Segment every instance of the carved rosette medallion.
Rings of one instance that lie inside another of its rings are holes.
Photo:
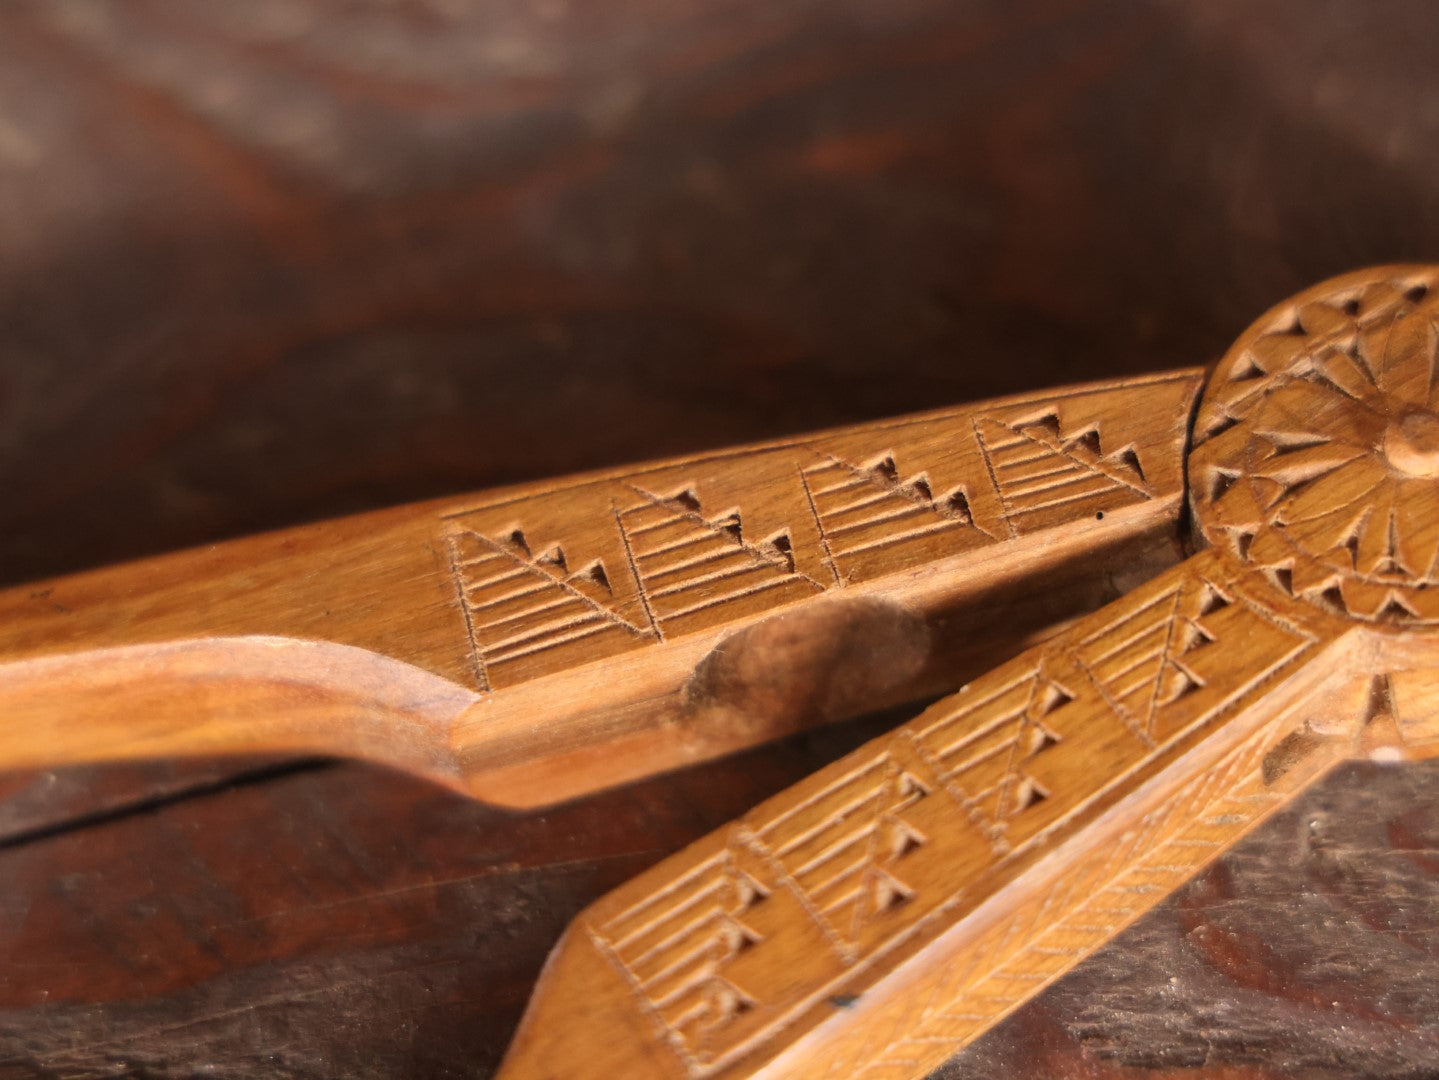
[[[1243,335],[1218,365],[1200,407],[1188,469],[1196,524],[1209,544],[1229,549],[1287,594],[1349,618],[1412,627],[1439,623],[1439,272],[1429,266],[1353,273],[1321,284],[1270,311]]]

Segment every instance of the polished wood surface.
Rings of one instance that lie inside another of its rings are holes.
[[[1100,947],[1344,758],[1399,760],[1439,755],[1439,598],[1430,587],[1439,559],[1439,302],[1435,267],[1380,267],[1324,282],[1264,314],[1219,362],[1198,409],[1188,465],[1193,515],[1206,548],[1046,643],[962,687],[901,727],[838,761],[586,909],[554,950],[501,1077],[923,1077]]]
[[[178,3],[21,3],[5,5],[0,28],[0,575],[14,583],[342,513],[1030,390],[1208,361],[1264,306],[1327,273],[1436,251],[1430,26],[1424,12],[1366,3],[999,4],[670,5],[661,19],[614,7],[531,5],[473,13],[425,2],[359,8],[323,0],[209,9]],[[563,813],[500,815],[371,768],[171,761],[0,779],[2,1067],[20,1075],[452,1075],[459,1055],[481,1075],[494,1065],[562,919],[660,856],[717,827],[844,751],[842,725],[742,758],[585,800]],[[1375,766],[1337,776],[1145,922],[962,1055],[966,1076],[1413,1077],[1435,1060],[1431,781],[1421,767]]]
[[[1024,560],[1002,557],[972,566],[945,556],[932,537],[972,531],[981,550],[1022,534],[1025,516],[1083,538],[1185,463],[1197,536],[1212,546],[934,705],[915,720],[847,756],[588,908],[555,949],[501,1074],[508,1076],[926,1075],[1098,949],[1344,758],[1421,759],[1439,749],[1431,624],[1439,621],[1427,576],[1439,560],[1436,298],[1439,273],[1423,266],[1366,270],[1321,284],[1263,316],[1218,364],[1195,414],[1194,449],[1184,449],[1195,376],[976,407],[935,442],[934,474],[946,477],[974,454],[992,488],[954,486],[939,525],[929,471],[903,481],[891,449],[864,466],[812,449],[797,470],[835,586],[846,587],[888,547],[932,555],[899,572],[911,584],[947,573],[1021,579]],[[71,719],[85,721],[107,697],[119,701],[112,738],[121,744],[174,681],[207,685],[210,697],[178,699],[205,733],[205,710],[245,714],[240,655],[173,644],[109,648],[8,665],[57,677],[11,680],[19,753],[64,749],[26,697],[80,701]],[[700,516],[696,483],[687,480],[678,495],[643,500],[633,538],[610,504],[646,613],[665,594],[646,592],[634,546],[659,530],[658,554],[722,532],[729,559],[741,515]],[[472,523],[443,535],[470,646],[483,658],[465,573],[503,554],[509,581],[537,559],[512,525],[489,537],[469,509],[437,515]],[[386,660],[359,649],[352,670],[313,652],[258,671],[259,685],[305,685],[307,659],[336,686],[396,694]],[[1102,451],[1115,426],[1096,420],[1094,397],[1158,419],[1161,446]],[[738,453],[746,475],[763,480],[766,455],[794,467],[787,445]],[[506,515],[553,496],[547,487],[492,501]],[[279,727],[305,703],[271,696],[259,704]],[[558,546],[537,575],[548,586],[572,574]],[[827,602],[811,595],[781,606],[775,620],[799,615]],[[1108,545],[1089,544],[1089,573],[1112,578],[1121,568],[1096,561]],[[63,580],[25,595],[61,601],[74,599]],[[705,461],[630,473],[689,476]],[[1040,550],[1085,557],[1085,545],[1048,541]],[[820,438],[823,446],[875,437],[869,430]],[[178,559],[150,577],[184,582]],[[929,436],[945,417],[900,424]],[[798,577],[793,546],[771,543]],[[574,528],[572,495],[555,520]],[[134,672],[117,654],[141,654]]]
[[[41,837],[7,831],[3,918],[7,962],[0,971],[0,1075],[18,1078],[136,1073],[181,1078],[208,1066],[241,1076],[485,1076],[497,1067],[545,957],[570,916],[603,893],[842,753],[867,732],[830,728],[781,745],[537,814],[508,815],[419,782],[360,766],[262,774]],[[1370,765],[1332,775],[1187,888],[946,1066],[953,1076],[1130,1080],[1412,1077],[1430,1066],[1439,1040],[1432,1004],[1438,815],[1432,793],[1439,766]]]
[[[1178,559],[1183,448],[1201,374],[1192,370],[1030,395],[600,474],[567,478],[341,520],[0,592],[0,769],[185,755],[323,753],[388,763],[491,803],[521,807],[550,804],[755,745],[819,722],[843,719],[935,692],[1092,607],[1101,595]],[[996,628],[975,635],[977,618]]]

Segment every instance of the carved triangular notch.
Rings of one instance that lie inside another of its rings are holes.
[[[1209,419],[1204,428],[1203,434],[1205,439],[1211,439],[1229,430],[1239,423],[1239,419],[1229,414],[1216,410],[1216,415]]]
[[[1191,672],[1180,665],[1171,663],[1165,673],[1161,698],[1161,704],[1171,704],[1202,688],[1204,684]]]
[[[1386,674],[1372,677],[1362,719],[1361,727],[1368,727],[1380,718],[1394,715],[1395,711],[1392,677]]]
[[[1023,423],[1019,428],[1022,433],[1032,438],[1042,435],[1047,435],[1052,441],[1059,442],[1061,434],[1061,426],[1059,418],[1056,413],[1048,413],[1035,419]]]
[[[934,499],[929,480],[927,474],[921,473],[905,482],[902,489],[906,493],[927,503],[933,503]]]
[[[717,1025],[730,1021],[754,1008],[756,1001],[742,992],[730,982],[718,976],[714,976],[705,984],[704,995],[711,1025]]]
[[[896,790],[901,800],[910,801],[917,801],[931,794],[931,789],[911,773],[907,772],[901,772],[896,779]]]
[[[1031,778],[1023,778],[1015,788],[1013,797],[1012,812],[1018,813],[1034,806],[1048,798],[1050,792]]]
[[[961,487],[957,487],[935,502],[935,507],[940,513],[958,518],[967,523],[972,521],[972,513],[966,492]]]
[[[913,891],[888,874],[879,871],[874,873],[870,884],[873,909],[875,913],[883,913],[901,905],[912,897]]]
[[[1291,566],[1280,566],[1270,568],[1268,573],[1272,581],[1283,591],[1289,595],[1294,596],[1293,573]]]
[[[1251,351],[1247,350],[1236,360],[1230,371],[1228,377],[1231,382],[1243,382],[1263,377],[1267,374],[1257,363]]]
[[[1116,467],[1133,475],[1143,485],[1147,480],[1136,449],[1131,446],[1122,449],[1115,454],[1105,459],[1111,466]]]
[[[762,543],[762,547],[775,553],[786,565],[788,572],[794,573],[796,568],[792,542],[789,532],[782,530],[765,539]]]
[[[747,950],[760,942],[760,935],[731,917],[726,916],[722,919],[718,928],[718,935],[729,956],[733,956]]]
[[[888,839],[891,858],[898,859],[903,857],[923,846],[927,839],[923,834],[906,823],[895,820],[890,826]]]
[[[1378,558],[1368,572],[1377,575],[1405,575],[1409,573],[1394,555],[1385,555]]]
[[[864,464],[861,468],[881,482],[888,483],[896,483],[898,478],[898,468],[892,452],[887,452],[882,455]]]
[[[1061,740],[1053,731],[1041,725],[1035,725],[1029,733],[1028,740],[1027,757],[1031,757],[1058,744]]]
[[[1073,694],[1054,682],[1046,682],[1043,687],[1039,689],[1035,697],[1034,716],[1047,716],[1073,700]]]
[[[1212,585],[1205,583],[1202,588],[1199,600],[1198,611],[1199,618],[1218,612],[1231,605],[1231,600]]]
[[[665,497],[669,501],[674,502],[692,512],[698,512],[701,507],[701,501],[694,485],[688,485]]]
[[[1206,478],[1209,501],[1214,502],[1219,500],[1231,489],[1238,478],[1238,472],[1215,468],[1210,470]]]
[[[1413,617],[1418,614],[1412,606],[1398,593],[1391,591],[1380,609],[1375,613],[1375,617],[1380,620],[1398,619],[1402,620]]]
[[[1342,541],[1341,545],[1349,554],[1352,566],[1357,569],[1359,544],[1359,532],[1362,527],[1362,520],[1351,533]]]
[[[1322,747],[1327,741],[1306,722],[1303,726],[1290,732],[1269,749],[1261,763],[1260,774],[1266,786],[1271,786]]]
[[[710,520],[709,524],[717,530],[724,533],[737,543],[741,543],[743,538],[742,520],[740,512],[737,508],[725,512]]]
[[[1098,428],[1094,427],[1084,431],[1076,435],[1069,440],[1069,446],[1081,448],[1097,458],[1102,456],[1102,452]]]
[[[612,594],[613,590],[601,560],[595,559],[572,575],[569,580],[573,582],[592,582]]]
[[[511,546],[517,549],[527,557],[530,555],[530,548],[526,537],[522,529],[518,527],[513,527],[505,538],[505,541]]]
[[[1214,635],[1193,620],[1188,620],[1184,626],[1180,650],[1181,654],[1189,653],[1205,647],[1216,641]]]
[[[1328,436],[1315,433],[1267,432],[1262,436],[1271,446],[1270,458],[1279,457],[1326,444],[1331,441]]]
[[[563,548],[558,544],[554,544],[535,556],[535,561],[540,564],[553,566],[562,571],[567,572],[568,568],[565,554]]]
[[[738,910],[744,910],[752,907],[762,902],[769,896],[769,892],[751,876],[742,872],[736,872],[731,879],[735,892],[735,901]]]

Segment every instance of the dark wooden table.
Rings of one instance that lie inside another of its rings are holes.
[[[9,0],[0,12],[0,574],[7,583],[386,503],[1082,379],[1205,361],[1271,301],[1326,275],[1372,262],[1439,257],[1439,67],[1430,12],[1361,0],[1173,3],[710,0],[498,3],[308,0],[203,6],[176,0]],[[0,777],[0,1077],[482,1077],[497,1062],[550,943],[585,902],[884,726],[880,717],[534,815],[504,814],[373,769],[322,762],[200,762]],[[1117,942],[947,1066],[948,1077],[1233,1078],[1439,1077],[1439,767],[1352,766],[1333,778]]]

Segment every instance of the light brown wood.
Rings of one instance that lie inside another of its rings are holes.
[[[1182,444],[1202,373],[1194,370],[1000,400],[797,438],[366,515],[7,590],[0,604],[0,769],[180,754],[318,753],[362,757],[410,770],[487,801],[522,806],[552,802],[752,745],[802,727],[941,692],[1176,561],[1183,494]]]
[[[502,1072],[505,1077],[921,1077],[1106,942],[1334,764],[1352,756],[1394,759],[1439,753],[1439,417],[1439,271],[1390,266],[1329,281],[1270,311],[1243,335],[1218,366],[1200,406],[1188,468],[1198,553],[1117,601],[967,685],[887,736],[870,743],[595,903],[572,926],[552,956]]]

